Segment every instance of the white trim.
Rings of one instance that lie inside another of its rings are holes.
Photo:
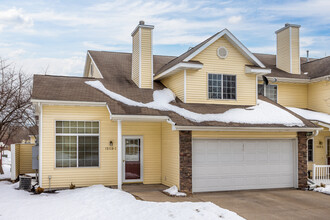
[[[186,58],[182,61],[188,62],[186,61],[189,61],[217,40],[223,36],[226,35],[228,40],[249,60],[253,63],[263,68],[265,68],[265,65],[246,48],[230,31],[226,29],[223,29],[223,30],[201,47]]]
[[[165,121],[169,120],[169,117],[167,116],[161,116],[143,115],[111,115],[111,120],[115,120],[132,121]]]
[[[172,75],[182,69],[199,69],[203,68],[203,64],[192,63],[182,62],[181,62],[166,70],[160,74],[155,77],[155,80],[158,80],[164,78],[164,76],[168,76]]]
[[[276,82],[282,82],[299,83],[310,83],[319,82],[325,80],[326,80],[330,81],[330,75],[326,75],[328,76],[324,76],[312,79],[306,79],[292,78],[276,77],[272,77],[268,76],[269,80],[270,79],[276,80]],[[262,79],[259,75],[258,78],[259,80],[263,80]]]
[[[278,34],[276,34],[276,58],[275,56],[276,60],[276,66],[274,67],[278,68]]]
[[[131,36],[133,36],[139,28],[147,28],[154,29],[154,26],[152,25],[139,25],[141,24],[137,25],[131,34]]]
[[[144,168],[143,163],[144,165],[143,158],[143,136],[125,135],[123,135],[122,138],[123,148],[122,152],[123,160],[122,173],[123,179],[123,183],[136,182],[143,182],[143,176],[144,178],[143,171]],[[125,140],[126,138],[133,139],[140,139],[140,179],[132,179],[126,180],[125,176],[125,162],[126,162],[124,158],[125,158],[126,149]]]
[[[141,58],[141,28],[139,28],[139,33],[138,31],[139,35],[139,88],[141,88],[141,74],[142,76],[141,72],[142,70],[141,63],[142,63]]]
[[[328,75],[316,78],[310,80],[310,82],[315,82],[324,81],[322,80],[330,81],[330,74]]]
[[[289,28],[289,41],[290,55],[290,72],[292,75],[292,41],[291,43],[292,39],[292,35],[291,37],[292,32],[291,29],[291,25]],[[299,56],[300,58],[300,55]]]
[[[186,78],[186,69],[184,69],[184,100],[183,100],[185,104],[186,102],[186,94],[187,96],[186,89],[187,85]]]
[[[101,72],[97,66],[89,52],[88,50],[88,54],[90,58],[92,63],[93,63],[100,74],[100,75],[103,80],[103,76]]]
[[[299,74],[301,74],[301,68],[300,53],[300,29],[298,29],[298,60],[299,70]]]
[[[154,87],[154,77],[153,62],[153,32],[151,29],[151,89],[155,88]]]
[[[294,188],[298,188],[299,184],[298,186],[299,180],[299,174],[298,176],[299,170],[298,153],[299,149],[298,151],[298,138],[296,138],[293,140],[294,152],[293,151],[294,159]]]
[[[245,66],[245,73],[247,74],[251,74],[262,75],[269,74],[271,73],[271,69],[265,69],[255,68],[247,66]]]
[[[39,107],[40,111],[39,116],[39,171],[38,169],[39,173],[38,177],[39,179],[39,186],[42,187],[42,167],[43,169],[42,164],[42,126],[43,112],[43,108],[42,103],[39,103]]]
[[[311,120],[312,122],[316,124],[324,127],[329,128],[330,131],[330,124],[327,124],[323,122]]]
[[[175,125],[175,130],[181,130],[183,131],[187,130],[196,131],[254,131],[267,132],[271,131],[278,132],[290,132],[301,131],[310,132],[316,130],[322,130],[322,128],[307,128],[287,127],[239,127],[221,127],[201,126],[179,126]]]
[[[256,77],[256,95],[255,106],[257,104],[259,93],[258,84],[259,86],[258,77]]]
[[[123,161],[122,156],[122,127],[121,120],[118,120],[117,123],[117,140],[118,144],[117,149],[117,157],[118,155],[117,162],[117,186],[119,190],[122,190],[122,165]]]
[[[45,100],[35,99],[31,99],[31,102],[34,103],[42,103],[48,105],[71,105],[88,106],[105,106],[108,104],[105,102],[97,102],[79,101],[73,101],[55,100]]]

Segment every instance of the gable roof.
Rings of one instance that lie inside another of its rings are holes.
[[[321,76],[326,76],[330,75],[330,56],[328,56],[323,58],[322,58],[310,61],[310,62],[303,63],[301,66],[302,72],[308,72],[308,76],[312,78],[323,77]]]
[[[194,58],[194,57],[205,49],[217,40],[223,36],[232,44],[250,61],[254,64],[260,67],[265,68],[265,65],[252,53],[228,30],[227,29],[223,29],[223,30],[215,34],[199,44],[192,48],[187,51],[181,55],[177,57],[165,65],[160,69],[157,71],[155,75],[158,75],[162,73],[172,67],[182,62],[187,62]]]

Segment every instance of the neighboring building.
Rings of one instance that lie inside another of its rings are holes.
[[[35,75],[32,96],[39,118],[39,173],[42,187],[68,187],[71,182],[77,186],[86,186],[94,184],[117,185],[120,189],[122,183],[162,184],[169,186],[176,185],[183,191],[194,192],[248,189],[279,188],[291,187],[302,188],[307,187],[307,140],[317,134],[329,136],[319,126],[282,106],[305,108],[329,113],[324,103],[318,103],[315,99],[324,100],[330,93],[322,93],[317,90],[329,90],[329,83],[324,73],[316,73],[312,63],[323,61],[319,60],[308,62],[299,58],[299,25],[289,25],[278,31],[277,64],[275,55],[253,54],[227,29],[222,30],[178,57],[153,55],[152,34],[154,26],[141,22],[132,33],[133,48],[131,53],[88,51],[83,77],[71,77]],[[270,86],[259,86],[258,81],[262,75],[267,75],[271,82]],[[170,92],[164,88],[168,88],[176,94],[175,100]],[[301,69],[309,74],[300,73]]]

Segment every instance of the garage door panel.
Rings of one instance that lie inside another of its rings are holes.
[[[201,141],[193,139],[193,192],[217,191],[230,190],[253,189],[277,188],[286,187],[293,187],[294,166],[293,163],[293,144],[292,140],[205,140]]]

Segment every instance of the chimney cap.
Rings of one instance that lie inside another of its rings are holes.
[[[154,29],[154,26],[152,25],[146,25],[145,22],[146,21],[140,20],[138,25],[136,27],[131,34],[132,37],[136,32],[137,32],[139,28],[145,28]]]
[[[282,31],[290,27],[300,28],[301,26],[302,25],[287,23],[285,23],[285,26],[274,32],[277,34]]]
[[[139,23],[139,25],[145,25],[145,22],[142,20],[140,20]]]

